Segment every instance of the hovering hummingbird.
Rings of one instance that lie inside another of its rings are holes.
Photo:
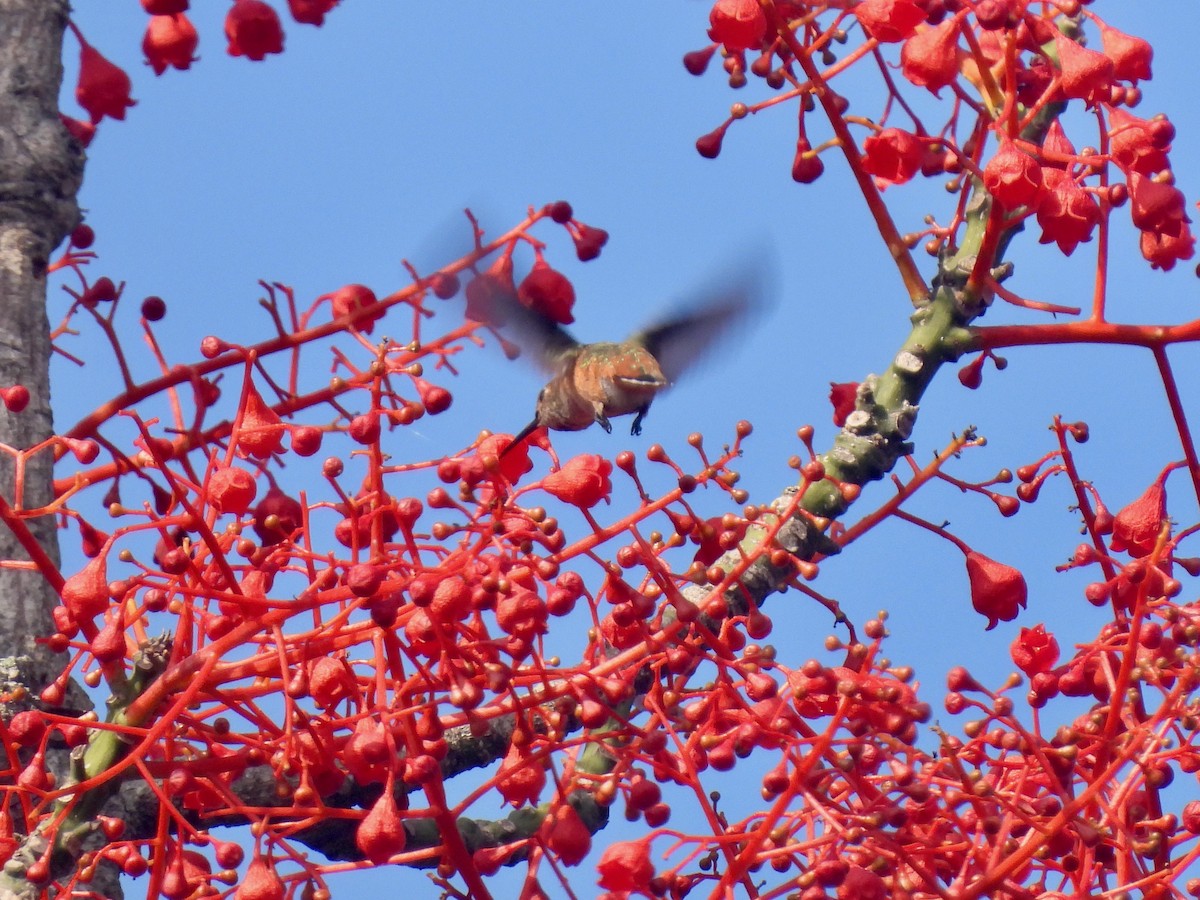
[[[516,330],[517,342],[553,375],[537,396],[534,418],[514,438],[501,455],[516,446],[539,427],[562,431],[578,431],[597,423],[607,432],[612,432],[611,418],[635,413],[630,434],[640,435],[643,421],[657,393],[673,384],[684,370],[728,331],[752,306],[756,291],[746,284],[688,304],[689,308],[619,342],[580,343],[561,325],[519,303],[514,296],[503,301],[509,324]]]

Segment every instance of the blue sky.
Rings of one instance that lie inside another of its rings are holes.
[[[907,330],[908,300],[843,167],[830,153],[825,177],[810,187],[789,180],[796,110],[782,106],[734,125],[717,160],[700,159],[692,142],[724,120],[730,103],[762,94],[730,92],[716,64],[703,79],[686,75],[679,58],[706,43],[708,5],[688,0],[635,4],[345,3],[319,28],[290,25],[285,53],[259,64],[226,57],[221,29],[224,4],[198,3],[199,63],[157,78],[141,63],[139,3],[77,2],[74,18],[93,45],[133,74],[136,105],[124,123],[105,122],[91,148],[82,199],[102,257],[94,272],[127,281],[132,297],[161,294],[171,310],[156,332],[176,362],[196,358],[199,337],[212,332],[248,340],[270,328],[257,306],[259,279],[283,281],[308,299],[349,282],[364,282],[382,295],[406,284],[401,258],[433,266],[449,219],[465,204],[477,204],[497,230],[517,221],[526,207],[566,198],[584,221],[608,229],[612,237],[599,260],[581,266],[564,240],[552,241],[550,259],[574,280],[578,296],[574,332],[585,339],[619,338],[701,285],[708,272],[737,270],[759,244],[777,259],[776,302],[733,344],[657,403],[640,439],[593,430],[554,439],[560,453],[617,451],[660,442],[683,457],[688,432],[702,430],[713,448],[732,438],[733,423],[745,417],[756,425],[741,472],[753,499],[764,503],[789,481],[797,425],[814,423],[819,450],[832,440],[827,384],[858,379],[887,365]],[[891,611],[890,657],[916,664],[920,680],[938,686],[967,645],[980,680],[997,684],[1012,668],[1006,649],[1019,626],[1046,621],[1066,648],[1096,627],[1079,594],[1087,576],[1052,572],[1077,543],[1066,484],[1010,521],[952,490],[931,490],[911,507],[992,556],[1022,566],[1031,585],[1030,609],[1021,619],[986,635],[970,605],[959,551],[900,522],[886,523],[841,558],[825,563],[818,586],[860,621],[880,607]],[[1165,462],[1180,455],[1149,354],[1123,348],[1010,351],[1007,371],[986,370],[983,389],[970,393],[946,370],[927,394],[914,440],[923,461],[969,424],[977,426],[990,445],[966,456],[952,473],[969,480],[1032,461],[1052,447],[1046,427],[1055,412],[1091,423],[1093,440],[1079,452],[1082,466],[1115,510],[1141,492]],[[1155,44],[1155,74],[1138,114],[1168,111],[1179,131],[1173,155],[1179,187],[1196,198],[1200,108],[1192,100],[1200,8],[1186,0],[1097,3],[1094,11]],[[453,411],[401,436],[420,459],[455,451],[481,428],[513,432],[528,419],[540,380],[531,369],[477,353],[456,384]],[[1127,225],[1112,238],[1111,309],[1118,320],[1175,322],[1193,316],[1197,285],[1189,264],[1168,275],[1148,271]],[[1030,229],[1013,243],[1014,290],[1051,302],[1086,306],[1092,293],[1090,244],[1065,261]],[[59,363],[55,381],[57,425],[64,428],[118,388],[114,374],[94,365],[83,375]],[[777,639],[798,634],[792,662],[819,655],[829,617],[792,596],[773,601]],[[886,194],[902,231],[920,228],[923,215],[949,216],[940,180],[894,189]],[[1186,347],[1172,354],[1184,387],[1197,383],[1197,354]],[[1181,522],[1195,521],[1195,503],[1173,478],[1172,511]],[[998,303],[984,324],[1042,319]],[[390,873],[355,878],[391,887],[423,877]],[[880,113],[873,87],[855,111],[871,118]],[[867,491],[861,509],[890,489],[879,484]],[[65,309],[65,299],[51,297],[51,321]],[[68,37],[65,56],[71,68],[78,50]]]

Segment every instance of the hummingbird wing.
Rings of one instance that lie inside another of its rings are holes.
[[[565,358],[580,344],[562,325],[524,305],[514,292],[502,291],[492,298],[498,317],[500,331],[515,342],[539,367],[549,373],[557,374],[561,369]]]
[[[692,304],[692,309],[674,315],[631,336],[630,340],[645,348],[655,357],[668,381],[674,383],[686,368],[715,346],[719,339],[731,337],[736,325],[746,318],[751,308],[757,305],[756,290],[749,285],[735,288]]]

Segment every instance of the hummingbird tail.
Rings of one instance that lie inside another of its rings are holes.
[[[501,452],[499,458],[501,459],[522,442],[540,426],[536,417],[524,427],[514,436],[512,440]]]

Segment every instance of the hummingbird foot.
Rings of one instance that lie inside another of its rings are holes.
[[[630,432],[632,436],[639,436],[642,432],[641,424],[643,419],[648,412],[649,408],[649,404],[648,404],[639,409],[631,426]]]
[[[596,416],[596,420],[606,432],[611,434],[612,430],[612,426],[609,420],[605,414],[601,412],[597,412]]]

